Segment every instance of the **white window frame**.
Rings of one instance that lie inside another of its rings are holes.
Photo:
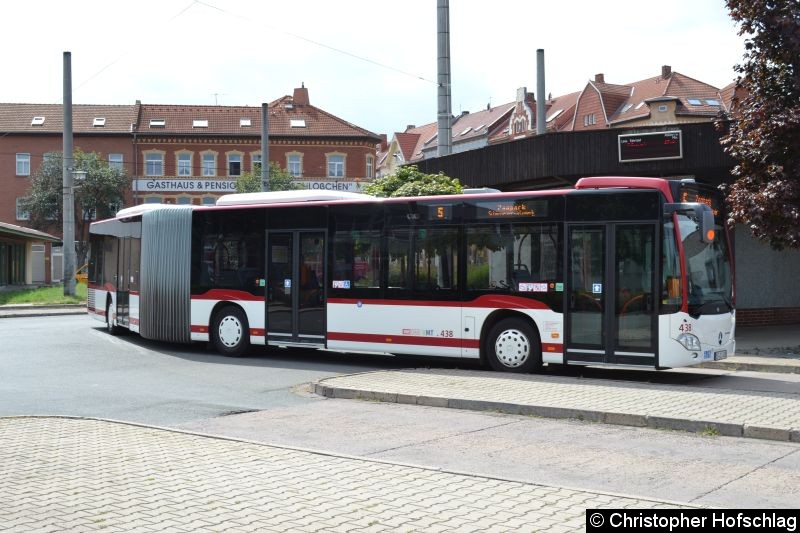
[[[227,177],[238,177],[242,175],[243,169],[244,154],[240,152],[230,152],[226,154],[227,166]],[[239,168],[237,173],[232,172],[231,164],[233,163],[235,158],[238,158]]]
[[[30,153],[16,153],[16,176],[30,176],[30,160],[31,158]]]
[[[217,154],[214,152],[205,152],[201,154],[202,177],[216,177],[217,173]],[[207,158],[209,157],[213,158],[209,161]]]
[[[180,177],[187,177],[192,176],[192,153],[187,151],[176,152],[176,175]]]
[[[342,153],[330,153],[326,155],[326,174],[328,178],[342,178],[346,177],[346,154]],[[340,158],[341,161],[337,160]],[[338,159],[334,160],[334,158]]]
[[[27,199],[27,197],[16,197],[16,208],[15,212],[16,220],[25,221],[30,220],[30,213],[22,209],[20,205],[21,202]]]
[[[374,158],[371,154],[366,156],[366,178],[370,179],[374,178]]]
[[[124,170],[124,155],[121,153],[108,153],[108,160],[109,168]]]
[[[150,177],[157,177],[164,176],[164,152],[145,152],[145,176]],[[156,168],[156,164],[159,166]]]
[[[287,172],[293,177],[302,177],[303,173],[303,154],[299,152],[290,152],[286,154],[287,165],[286,166]],[[296,169],[292,168],[296,165]]]

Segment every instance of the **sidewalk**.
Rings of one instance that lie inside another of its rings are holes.
[[[321,379],[313,385],[315,392],[321,396],[476,410],[482,410],[551,418],[575,418],[590,421],[631,426],[678,430],[733,436],[800,442],[800,393],[756,392],[605,380],[542,375],[522,375],[458,370],[410,369],[406,370],[369,372]]]
[[[392,463],[92,419],[21,417],[0,419],[0,525],[15,531],[126,531],[159,532],[216,531],[246,532],[321,531],[418,531],[549,531],[558,533],[584,530],[587,508],[676,508],[682,505],[669,502],[517,482]]]

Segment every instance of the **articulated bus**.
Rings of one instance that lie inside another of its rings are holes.
[[[574,189],[506,193],[494,192],[433,197],[379,198],[348,192],[290,191],[226,195],[213,206],[140,205],[120,210],[115,218],[91,224],[88,310],[114,334],[124,327],[148,339],[173,342],[210,342],[222,354],[239,357],[258,345],[478,359],[500,371],[533,372],[548,364],[628,366],[659,369],[692,365],[733,355],[735,320],[732,259],[721,199],[717,192],[688,180],[672,181],[654,178],[602,177],[580,179]]]

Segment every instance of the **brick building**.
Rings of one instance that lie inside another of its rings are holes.
[[[256,170],[261,161],[261,107],[142,104],[137,101],[135,105],[73,105],[74,148],[87,152],[99,152],[111,165],[123,167],[131,183],[126,191],[125,206],[148,202],[204,204],[214,202],[220,195],[235,192],[235,181],[243,172]],[[301,87],[269,104],[269,159],[293,174],[296,183],[316,189],[358,190],[376,174],[376,146],[380,137],[312,105],[307,88]],[[29,217],[19,205],[30,189],[30,180],[48,153],[62,150],[63,112],[61,105],[0,103],[0,189],[0,221],[24,227],[29,225]],[[51,269],[35,265],[34,272],[45,272],[33,277],[33,284],[60,280],[61,275],[54,261]],[[46,257],[49,261],[54,252],[48,241]],[[42,228],[55,235],[61,235],[56,227]]]

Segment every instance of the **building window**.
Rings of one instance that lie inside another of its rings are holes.
[[[192,176],[191,163],[192,158],[191,153],[183,152],[177,154],[177,176]]]
[[[327,176],[330,178],[341,178],[345,176],[345,154],[327,154]]]
[[[211,177],[216,175],[216,153],[204,153],[202,156],[202,175],[205,177]]]
[[[584,126],[596,125],[596,115],[593,113],[589,114],[584,116]]]
[[[215,205],[216,201],[217,200],[213,197],[203,197],[202,200],[202,204],[205,205]]]
[[[30,175],[30,153],[16,153],[16,175],[21,176],[26,176]]]
[[[251,155],[252,167],[253,172],[257,174],[261,172],[261,169],[262,157],[260,153],[258,154],[253,154]]]
[[[177,204],[180,205],[186,205],[191,204],[191,197],[186,196],[182,196],[177,198]]]
[[[145,172],[146,176],[164,176],[164,157],[163,153],[153,152],[145,153]]]
[[[123,170],[124,166],[124,161],[123,154],[117,153],[109,153],[108,156],[108,163],[110,168],[114,169]]]
[[[16,220],[30,220],[30,213],[24,208],[22,204],[28,198],[22,197],[18,197],[20,198],[16,198]]]
[[[287,170],[292,177],[298,177],[302,176],[302,154],[298,153],[291,153],[287,155]]]
[[[374,157],[371,155],[367,155],[366,158],[366,178],[370,179],[374,177]]]
[[[661,112],[666,112],[667,110],[667,105],[663,104],[658,106],[658,111]]]
[[[238,153],[230,153],[227,155],[228,169],[228,176],[232,177],[236,177],[241,175],[242,169],[242,154]]]
[[[158,204],[162,203],[161,201],[161,197],[157,196],[149,196],[144,199],[144,203],[151,204]]]

